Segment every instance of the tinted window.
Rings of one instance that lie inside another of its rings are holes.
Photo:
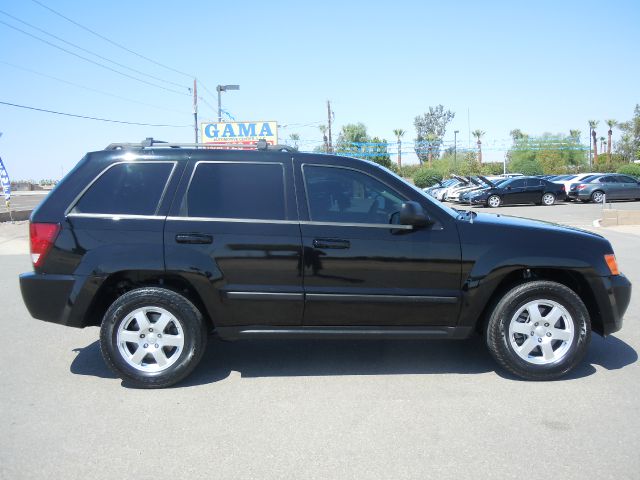
[[[623,182],[624,183],[637,183],[638,181],[628,176],[619,176],[619,181]]]
[[[537,187],[542,185],[543,183],[544,182],[540,179],[536,178],[529,178],[531,179],[527,179],[526,182],[527,187]]]
[[[173,167],[173,163],[164,162],[162,163],[129,163],[117,164],[105,171],[89,188],[74,207],[73,212],[78,213],[154,215],[156,211],[166,184]]]
[[[589,183],[593,181],[598,179],[600,177],[597,175],[590,175],[578,180],[576,178],[576,181],[578,181],[582,183]]]
[[[399,211],[404,200],[399,194],[386,185],[370,176],[357,171],[348,169],[305,165],[303,169],[311,220],[331,222],[384,224],[389,223],[392,214]]]
[[[503,185],[504,187],[508,187],[517,188],[524,187],[525,185],[526,180],[524,179],[516,179],[509,182],[508,182]]]
[[[282,164],[232,163],[202,163],[197,166],[187,194],[186,207],[187,215],[193,217],[230,218],[280,220],[285,219],[285,196],[283,172]]]

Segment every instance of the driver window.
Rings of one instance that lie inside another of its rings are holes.
[[[311,221],[351,223],[390,224],[392,214],[400,211],[401,205],[405,201],[399,194],[383,183],[364,173],[346,168],[303,165],[303,171],[310,217]]]

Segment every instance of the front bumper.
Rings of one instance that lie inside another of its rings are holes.
[[[614,276],[598,277],[591,278],[589,282],[597,304],[599,312],[590,312],[593,319],[594,313],[599,313],[600,320],[600,324],[594,323],[593,328],[596,332],[604,336],[617,332],[622,328],[623,322],[623,317],[628,307],[631,298],[632,286],[629,280],[623,274]]]
[[[86,314],[89,310],[95,295],[102,283],[102,278],[93,276],[64,275],[39,274],[32,272],[20,274],[19,281],[23,300],[31,316],[37,319],[63,325],[81,328],[93,323],[87,321]]]

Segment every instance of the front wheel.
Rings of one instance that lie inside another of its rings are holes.
[[[574,291],[564,285],[549,281],[533,281],[524,283],[513,288],[497,303],[490,316],[486,332],[486,341],[491,354],[502,367],[515,375],[528,380],[550,380],[558,378],[568,373],[580,362],[586,353],[591,333],[590,318],[584,303]]]
[[[554,205],[556,198],[554,194],[550,193],[545,193],[542,197],[542,204],[546,206],[550,206]]]
[[[202,357],[206,346],[207,335],[201,313],[189,300],[175,292],[161,288],[150,287],[132,290],[119,297],[110,307],[103,318],[100,335],[101,352],[106,363],[118,376],[138,387],[145,388],[159,388],[171,386],[186,377],[195,367]]]
[[[492,195],[488,197],[487,201],[487,205],[492,208],[496,208],[500,206],[502,202],[501,203],[501,198],[497,195]]]

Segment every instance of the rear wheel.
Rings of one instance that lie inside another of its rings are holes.
[[[497,195],[492,195],[488,197],[487,201],[487,205],[492,208],[496,208],[500,206],[502,202],[500,197]]]
[[[597,203],[602,203],[605,196],[604,192],[597,190],[592,193],[590,198],[592,202]]]
[[[491,354],[503,368],[520,377],[529,380],[549,380],[561,377],[573,369],[584,357],[590,340],[591,330],[589,315],[583,302],[574,291],[559,283],[547,281],[534,281],[522,284],[511,289],[496,305],[491,314],[486,331],[486,341]]]
[[[542,197],[542,204],[546,206],[550,206],[554,204],[556,199],[555,195],[551,193],[544,193]]]
[[[202,316],[196,307],[184,297],[170,290],[159,288],[140,288],[126,293],[117,299],[108,310],[103,319],[100,338],[102,355],[108,366],[120,377],[136,386],[144,388],[161,388],[175,384],[187,376],[199,362],[205,350],[207,337]]]

